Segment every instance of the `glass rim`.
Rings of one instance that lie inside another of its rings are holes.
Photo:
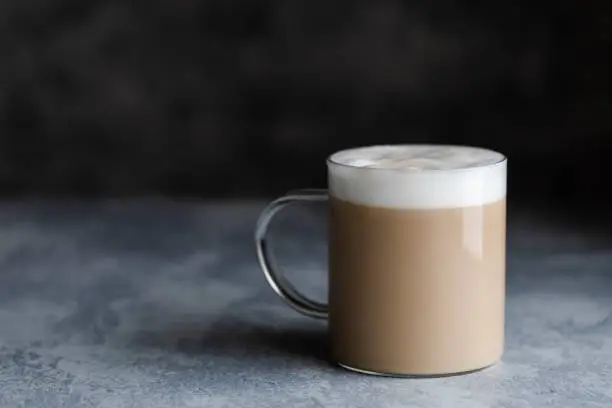
[[[410,174],[437,173],[447,173],[468,171],[485,168],[496,167],[505,164],[508,160],[507,156],[499,151],[478,146],[468,145],[436,144],[434,143],[418,143],[413,144],[393,144],[367,145],[339,150],[331,154],[325,159],[328,166],[332,165],[338,167],[357,170],[363,170],[379,172],[400,172]],[[421,170],[365,167],[344,163],[334,160],[334,156],[344,153],[372,148],[397,147],[406,147],[404,146],[419,147],[436,147],[463,148],[483,150],[500,155],[500,159],[495,162],[461,168],[447,169],[427,169]]]

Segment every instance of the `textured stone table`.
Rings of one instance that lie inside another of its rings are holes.
[[[278,300],[265,283],[255,261],[251,231],[261,203],[198,204],[150,200],[137,202],[0,204],[0,407],[296,407],[558,407],[612,407],[612,245],[602,235],[581,233],[537,222],[537,218],[517,217],[510,220],[507,319],[507,349],[502,363],[480,373],[449,378],[408,380],[372,377],[349,373],[326,362],[326,324],[297,315]],[[325,263],[324,225],[320,211],[297,208],[279,219],[274,228],[281,264],[294,266],[289,274],[306,292],[325,297]]]

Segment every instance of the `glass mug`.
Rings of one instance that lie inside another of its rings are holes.
[[[424,145],[394,145],[365,147],[339,151],[327,159],[329,190],[301,190],[277,199],[264,209],[257,224],[255,238],[259,263],[270,286],[289,305],[302,314],[316,318],[328,319],[332,359],[342,367],[363,373],[396,376],[437,376],[472,372],[492,365],[501,358],[504,346],[505,273],[506,253],[506,184],[507,158],[493,150],[464,146]],[[317,303],[298,292],[273,263],[266,236],[268,226],[275,214],[289,204],[304,201],[329,201],[329,285],[328,304]]]

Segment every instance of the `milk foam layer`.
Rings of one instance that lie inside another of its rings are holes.
[[[397,145],[395,146],[375,146],[342,151],[332,155],[329,161],[329,182],[330,194],[337,198],[357,204],[398,209],[439,209],[481,205],[497,201],[506,196],[506,181],[507,163],[505,157],[497,152],[481,148],[462,146],[424,145]]]

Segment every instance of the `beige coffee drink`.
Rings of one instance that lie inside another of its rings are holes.
[[[506,160],[503,155],[486,149],[458,146],[378,146],[338,152],[329,159],[330,238],[329,249],[329,320],[332,356],[335,361],[348,368],[383,374],[419,375],[440,375],[466,372],[486,367],[501,359],[504,343],[506,202]]]
[[[271,202],[261,213],[254,233],[258,260],[265,277],[273,291],[291,307],[306,316],[329,320],[331,359],[343,367],[364,373],[403,376],[434,376],[471,372],[491,365],[500,359],[504,346],[506,201],[507,160],[502,154],[486,149],[461,146],[423,145],[399,145],[358,148],[335,153],[328,160],[329,190],[296,190]],[[319,302],[308,297],[295,288],[276,264],[268,242],[269,225],[276,214],[291,203],[329,201],[329,303]]]

